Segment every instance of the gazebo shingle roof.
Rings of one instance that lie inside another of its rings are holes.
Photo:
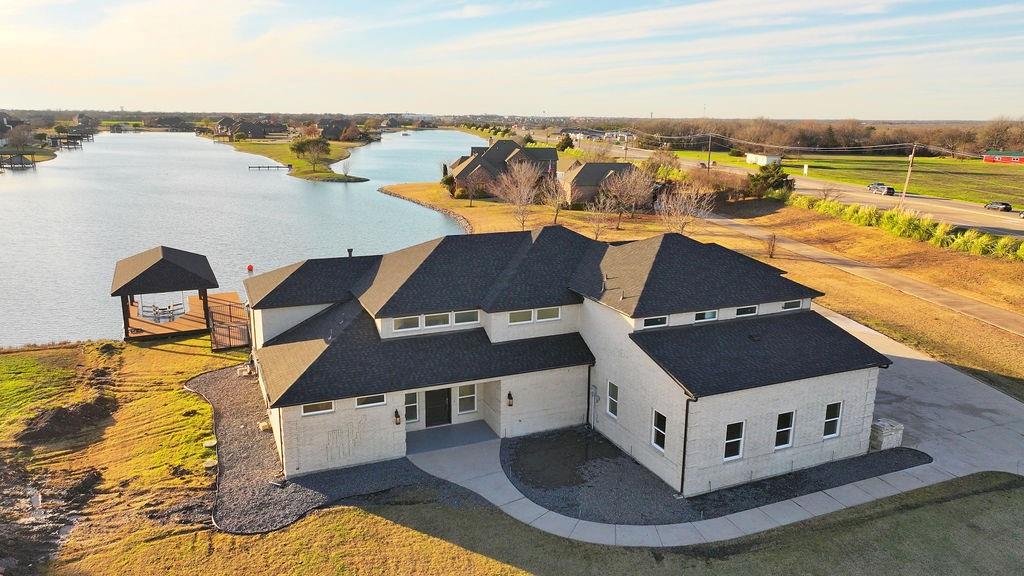
[[[117,261],[111,288],[111,296],[123,296],[189,290],[212,289],[218,287],[218,283],[206,256],[164,246],[159,246]]]

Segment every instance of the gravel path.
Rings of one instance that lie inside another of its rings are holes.
[[[715,518],[895,471],[931,462],[931,457],[920,451],[902,448],[872,453],[686,499],[677,499],[673,490],[661,480],[612,444],[600,434],[582,427],[502,440],[500,457],[502,466],[514,486],[535,503],[570,517],[602,523],[652,525],[684,522]]]
[[[236,376],[235,368],[231,367],[202,375],[188,382],[187,387],[203,395],[213,405],[219,465],[219,472],[214,519],[220,529],[231,533],[263,533],[279,529],[296,521],[312,510],[353,497],[367,495],[414,484],[430,486],[443,482],[421,471],[404,458],[395,460],[305,475],[292,479],[281,489],[270,482],[281,482],[281,468],[272,434],[258,430],[258,422],[267,418],[266,409],[255,378]]]

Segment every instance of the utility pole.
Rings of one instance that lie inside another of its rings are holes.
[[[709,175],[711,164],[711,152],[712,140],[712,136],[709,132],[708,137],[707,160],[706,165],[706,169]]]
[[[906,197],[907,189],[908,189],[915,158],[916,152],[916,141],[912,147],[912,151],[909,157],[909,163],[905,181],[898,206],[902,208]]]

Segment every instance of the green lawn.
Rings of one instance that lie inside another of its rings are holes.
[[[67,389],[67,382],[75,376],[75,365],[79,357],[77,350],[56,348],[26,354],[6,353],[0,355],[0,440],[7,439],[14,433],[21,429],[20,423],[38,409],[58,404],[73,391]]]
[[[946,158],[917,157],[915,163],[909,192],[980,203],[1001,199],[1016,204],[1024,204],[1024,166],[1002,165],[985,163],[980,160],[961,160]],[[820,156],[786,157],[782,163],[787,173],[802,176],[804,163],[809,165],[808,177],[860,185],[881,181],[899,190],[903,188],[908,162],[905,156]],[[750,168],[743,157],[732,157],[724,152],[712,152],[712,160],[722,165]],[[677,151],[677,155],[684,158],[706,161],[707,153],[699,151]]]
[[[314,171],[312,166],[306,159],[298,157],[290,149],[290,141],[239,141],[230,143],[234,148],[240,151],[264,156],[285,165],[292,164],[290,175],[309,180],[331,182],[354,182],[365,181],[365,178],[337,173],[328,168],[330,164],[347,158],[350,154],[349,149],[363,145],[363,142],[344,142],[330,141],[330,156]]]

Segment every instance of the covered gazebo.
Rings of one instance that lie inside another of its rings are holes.
[[[125,340],[139,340],[180,335],[205,333],[211,330],[211,320],[208,290],[218,288],[218,283],[206,256],[164,246],[159,246],[117,261],[110,296],[120,297]],[[198,297],[185,294],[197,290]]]

